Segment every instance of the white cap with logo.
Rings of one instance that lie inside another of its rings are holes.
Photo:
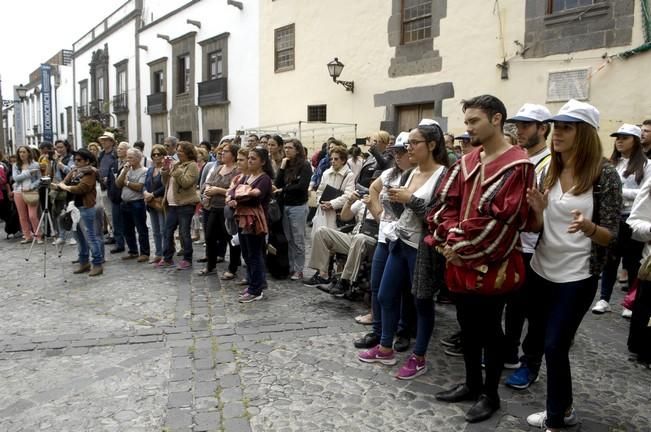
[[[550,111],[545,106],[536,104],[526,103],[519,110],[515,116],[506,120],[506,122],[512,123],[515,122],[545,122],[552,116]]]
[[[618,130],[610,135],[611,137],[622,136],[633,136],[641,138],[641,128],[635,125],[631,124],[623,124]]]
[[[551,122],[555,121],[562,122],[582,122],[590,125],[597,129],[599,128],[599,123],[600,113],[595,107],[587,103],[578,101],[574,99],[570,99],[559,111],[558,114],[547,120]]]
[[[393,145],[388,148],[395,149],[406,149],[408,140],[409,138],[409,134],[410,133],[402,131],[404,132],[400,132],[398,136],[396,137],[394,145]]]

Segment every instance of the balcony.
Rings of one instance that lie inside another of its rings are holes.
[[[207,106],[228,103],[227,88],[227,78],[223,77],[210,80],[198,83],[198,98],[199,106]]]
[[[89,116],[97,116],[105,112],[104,109],[104,102],[102,99],[98,99],[90,102],[89,107]]]
[[[85,119],[89,116],[89,109],[88,105],[82,105],[77,107],[77,116],[80,121],[84,120]]]
[[[128,102],[127,93],[123,93],[113,96],[113,111],[115,114],[124,113],[128,113],[129,111],[128,106]]]
[[[158,114],[167,112],[166,99],[166,92],[162,92],[158,93],[155,93],[147,96],[147,113],[151,115],[152,114]]]

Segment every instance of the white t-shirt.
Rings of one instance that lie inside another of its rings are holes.
[[[399,187],[402,174],[396,175],[394,179],[388,180],[394,168],[390,168],[381,173],[380,178],[383,186],[379,195],[379,199],[383,209],[379,225],[378,240],[379,243],[386,243],[386,236],[385,232],[393,232],[395,229],[395,224],[398,219],[395,214],[391,211],[391,207],[388,203],[388,189],[386,185],[393,187]]]
[[[531,267],[540,276],[554,283],[561,283],[578,281],[586,279],[590,276],[589,264],[591,251],[591,240],[581,231],[571,234],[566,231],[574,218],[571,211],[575,209],[581,211],[584,218],[588,220],[592,219],[594,209],[592,188],[580,195],[576,196],[569,191],[563,194],[559,179],[549,193],[549,200],[548,205],[543,214],[544,226],[541,239],[531,261]]]

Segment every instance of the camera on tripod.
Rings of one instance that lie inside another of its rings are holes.
[[[42,176],[40,180],[39,187],[49,187],[52,182],[52,178],[48,176]]]

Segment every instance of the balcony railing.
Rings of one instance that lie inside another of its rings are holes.
[[[113,96],[113,112],[117,114],[120,113],[128,113],[128,102],[127,93],[123,93]]]
[[[104,102],[102,99],[98,99],[90,102],[89,107],[89,115],[92,116],[96,116],[102,113],[104,113]]]
[[[227,103],[228,102],[227,89],[227,78],[223,77],[210,80],[198,83],[199,106],[204,106]]]
[[[89,115],[89,109],[88,105],[82,105],[77,107],[77,118],[81,120],[87,118]]]
[[[155,93],[147,96],[147,114],[156,114],[163,113],[167,112],[166,99],[166,92],[162,92],[158,93]]]

